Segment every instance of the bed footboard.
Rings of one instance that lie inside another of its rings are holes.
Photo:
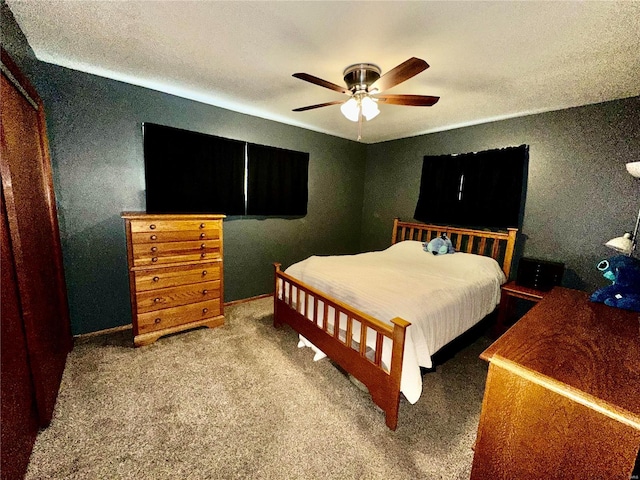
[[[400,318],[391,319],[393,326],[389,325],[363,313],[301,282],[281,271],[279,263],[274,263],[275,271],[274,314],[274,326],[279,327],[285,322],[317,347],[341,367],[367,386],[374,402],[385,412],[386,424],[391,430],[395,430],[397,426],[400,395],[400,385],[406,330],[410,323]],[[390,365],[385,365],[382,359],[383,343],[391,343],[391,356]]]

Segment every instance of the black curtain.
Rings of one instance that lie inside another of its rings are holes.
[[[244,215],[244,142],[153,124],[144,123],[144,151],[147,213],[220,213],[230,215]]]
[[[423,162],[419,197],[414,217],[419,220],[440,224],[450,223],[454,219],[461,220],[465,214],[462,204],[458,200],[460,178],[464,171],[464,160],[462,156],[442,155],[440,156],[425,156]]]
[[[519,226],[528,162],[528,146],[523,146],[457,155],[424,156],[419,200],[415,212],[415,218],[426,222],[480,227],[503,228]]]
[[[248,144],[247,215],[255,215],[259,216],[268,215],[303,216],[307,214],[308,190],[308,177],[309,153],[299,152],[252,144]]]

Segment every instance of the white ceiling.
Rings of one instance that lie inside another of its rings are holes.
[[[357,138],[357,125],[343,118],[337,105],[304,112],[291,112],[294,108],[347,98],[339,93],[291,77],[293,73],[304,72],[343,86],[342,70],[352,63],[367,62],[378,64],[384,73],[412,56],[428,61],[430,68],[385,93],[434,95],[442,98],[434,107],[380,105],[381,114],[363,126],[363,142],[372,143],[506,118],[640,95],[640,1],[503,2],[401,1],[388,2],[330,1],[104,1],[6,0],[39,60],[185,97],[232,110],[351,139]]]

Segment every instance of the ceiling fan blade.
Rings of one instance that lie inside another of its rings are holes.
[[[350,94],[350,91],[345,88],[328,81],[319,78],[305,73],[294,73],[292,76],[299,79],[333,90],[345,94]]]
[[[391,88],[409,79],[428,68],[429,66],[426,61],[413,57],[387,72],[369,87],[369,91],[375,89],[379,92],[381,92]]]
[[[291,111],[297,112],[309,110],[332,105],[341,104],[345,102],[343,101],[333,101],[331,102],[330,102],[319,104],[308,106],[302,107],[295,109]]]
[[[372,98],[377,99],[381,102],[388,104],[412,106],[431,106],[438,102],[440,97],[433,96],[413,95],[385,95],[376,95]]]

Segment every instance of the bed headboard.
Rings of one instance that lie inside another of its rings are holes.
[[[518,228],[508,228],[507,232],[501,231],[488,231],[419,223],[403,222],[398,218],[394,218],[392,244],[406,240],[411,240],[427,242],[443,233],[445,233],[452,242],[456,251],[493,257],[501,266],[508,280],[510,273]]]

